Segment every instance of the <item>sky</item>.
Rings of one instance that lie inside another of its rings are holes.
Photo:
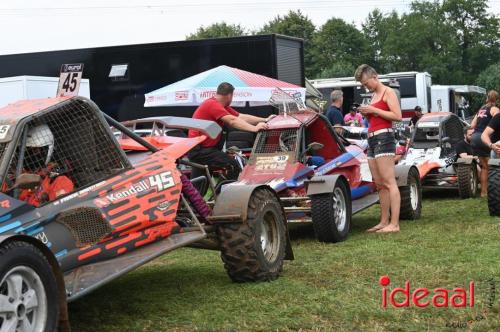
[[[332,17],[338,17],[359,26],[373,9],[378,8],[385,13],[395,10],[401,13],[408,11],[411,0],[206,0],[126,0],[1,0],[0,5],[0,54],[8,54],[92,47],[184,40],[187,35],[196,31],[198,27],[223,21],[233,24],[239,24],[248,30],[256,30],[278,15],[284,16],[290,10],[300,10],[311,19],[316,26],[320,26]],[[500,15],[500,0],[489,0],[490,12]]]

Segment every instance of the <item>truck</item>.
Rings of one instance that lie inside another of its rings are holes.
[[[422,113],[426,113],[431,111],[431,88],[432,82],[431,75],[426,72],[420,72],[413,71],[409,72],[397,72],[381,75],[379,77],[383,83],[388,85],[393,81],[398,81],[400,94],[402,114],[404,119],[410,119],[414,114],[414,108],[419,105],[422,109]],[[328,106],[330,103],[330,93],[335,89],[341,89],[344,94],[344,100],[343,111],[345,115],[348,111],[349,107],[354,103],[362,103],[364,99],[370,99],[371,94],[362,87],[360,83],[355,80],[354,77],[343,77],[337,78],[316,79],[311,81],[313,86],[323,93],[324,98],[328,100]]]
[[[154,43],[115,46],[5,55],[0,56],[0,77],[6,77],[24,75],[49,76],[59,76],[61,64],[70,63],[84,63],[83,76],[91,81],[90,96],[103,112],[120,121],[141,118],[145,116],[163,116],[170,115],[190,117],[196,107],[170,107],[144,108],[144,94],[174,82],[220,65],[227,65],[305,87],[303,40],[275,34],[265,35]],[[251,109],[254,115],[265,116],[270,111],[270,107]]]

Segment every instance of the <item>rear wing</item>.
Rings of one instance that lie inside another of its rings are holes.
[[[212,139],[217,138],[220,133],[221,133],[222,129],[217,123],[212,121],[188,118],[180,117],[165,116],[163,117],[155,117],[143,118],[135,120],[126,121],[121,124],[127,127],[131,127],[135,128],[137,124],[144,124],[151,123],[153,133],[157,129],[161,131],[162,128],[177,129],[191,129],[196,130],[207,136]]]

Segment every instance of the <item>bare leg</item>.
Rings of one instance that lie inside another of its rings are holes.
[[[481,197],[487,197],[488,176],[488,164],[489,158],[487,157],[479,157],[480,164],[481,168],[480,176],[481,192]]]
[[[401,201],[400,194],[395,177],[394,160],[393,156],[388,156],[384,157],[380,157],[375,159],[379,170],[383,169],[384,171],[380,173],[382,185],[387,193],[387,201],[383,203],[388,205],[385,208],[389,211],[390,209],[390,223],[386,227],[376,232],[395,232],[399,231],[399,221],[400,205]]]
[[[375,184],[379,193],[380,206],[381,210],[381,215],[379,223],[373,227],[367,230],[367,232],[374,232],[383,228],[389,225],[389,219],[390,199],[389,192],[383,188],[382,179],[379,173],[379,169],[375,159],[369,159],[368,162],[369,166],[372,176],[373,181]]]

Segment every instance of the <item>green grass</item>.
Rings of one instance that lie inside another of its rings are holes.
[[[275,282],[238,284],[232,283],[225,273],[218,252],[192,249],[181,249],[168,254],[121,278],[70,305],[70,319],[74,331],[439,331],[444,330],[447,322],[465,321],[485,309],[487,294],[485,280],[496,277],[498,291],[500,287],[500,218],[489,218],[485,199],[442,199],[435,195],[425,198],[422,217],[419,221],[402,222],[400,234],[368,234],[363,231],[377,222],[378,205],[354,216],[351,235],[345,242],[336,244],[323,244],[316,242],[310,226],[302,225],[291,230],[295,260],[285,263],[283,275]],[[381,275],[390,275],[391,287],[403,287],[405,280],[409,280],[412,287],[443,288],[465,287],[471,279],[477,283],[475,308],[459,309],[415,308],[381,309],[381,288],[377,281]],[[481,331],[500,331],[500,297],[497,290],[496,302],[484,320],[469,325],[466,330]]]

